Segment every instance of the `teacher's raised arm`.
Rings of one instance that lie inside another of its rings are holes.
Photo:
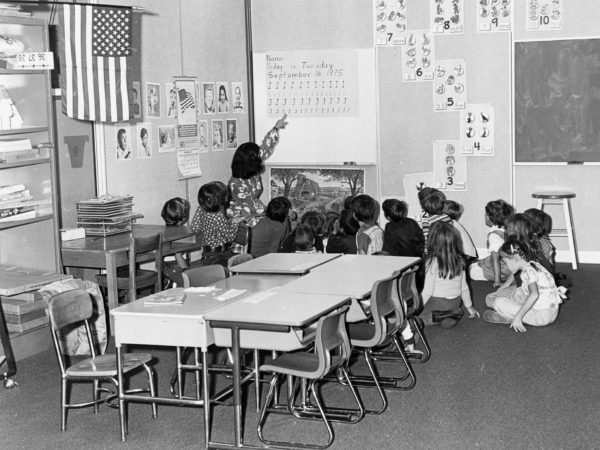
[[[240,145],[234,154],[231,165],[232,174],[228,184],[230,195],[230,205],[227,211],[228,216],[235,220],[236,218],[244,221],[250,226],[254,226],[265,213],[265,204],[260,200],[263,190],[263,186],[261,176],[264,171],[264,160],[268,159],[272,154],[279,141],[279,131],[287,126],[287,115],[284,114],[269,131],[264,138],[260,146],[255,143],[249,142]]]

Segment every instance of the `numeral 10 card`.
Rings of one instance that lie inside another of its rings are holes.
[[[407,43],[402,49],[402,67],[403,81],[429,81],[433,79],[434,44],[433,40],[433,36],[429,30],[414,30],[409,33]]]
[[[461,59],[452,59],[450,60],[436,60],[433,85],[434,111],[453,111],[466,109],[466,70],[465,61]]]
[[[461,112],[461,121],[460,125],[461,129],[461,153],[465,155],[474,156],[493,156],[494,152],[494,112],[493,105],[489,104],[468,104],[465,110]]]
[[[526,30],[558,30],[562,28],[562,0],[526,0],[527,7],[526,10]]]
[[[433,144],[434,178],[434,185],[437,189],[444,190],[466,190],[467,168],[467,156],[461,154],[459,150],[460,144],[460,140],[435,140]]]

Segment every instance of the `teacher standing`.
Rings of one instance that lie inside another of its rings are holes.
[[[263,192],[263,185],[261,176],[264,171],[264,160],[268,159],[272,154],[279,141],[279,130],[284,129],[287,124],[285,113],[276,123],[274,127],[266,134],[260,146],[255,143],[249,142],[240,145],[236,150],[231,162],[232,175],[228,183],[229,192],[231,196],[230,205],[227,211],[228,216],[234,220],[241,220],[251,227],[255,225],[265,213],[265,204],[259,199]]]

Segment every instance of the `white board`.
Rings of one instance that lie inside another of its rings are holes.
[[[288,113],[288,126],[282,132],[279,144],[268,164],[294,164],[313,165],[353,163],[360,164],[375,164],[377,155],[375,54],[373,48],[365,49],[344,49],[277,51],[253,54],[255,134],[258,142],[284,113]]]

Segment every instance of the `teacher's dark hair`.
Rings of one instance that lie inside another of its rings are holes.
[[[247,179],[264,172],[264,167],[262,159],[260,156],[260,148],[256,143],[248,142],[240,145],[237,149],[232,159],[231,168],[233,177],[236,178]]]

